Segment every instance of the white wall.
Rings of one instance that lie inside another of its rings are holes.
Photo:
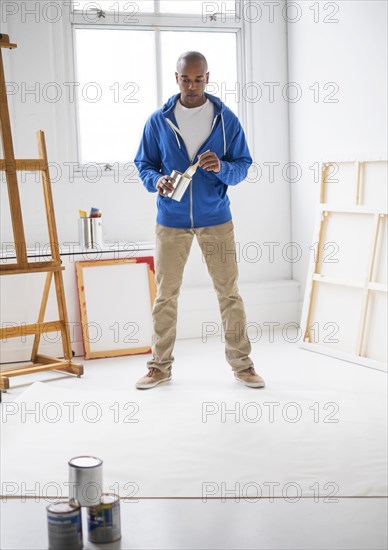
[[[35,133],[39,128],[45,131],[49,160],[58,164],[63,172],[56,182],[57,168],[52,168],[54,202],[60,243],[77,242],[78,208],[97,206],[102,209],[106,242],[153,241],[156,211],[154,194],[149,194],[139,182],[125,183],[121,180],[115,183],[108,175],[93,184],[78,176],[71,182],[65,163],[76,161],[76,131],[74,114],[64,83],[72,80],[72,47],[70,18],[63,3],[40,0],[40,2],[2,1],[2,28],[19,47],[15,50],[3,50],[10,90],[9,100],[16,158],[35,158],[37,154]],[[239,250],[240,287],[246,299],[249,320],[294,321],[297,316],[297,286],[292,281],[292,262],[284,258],[281,251],[291,240],[290,185],[281,178],[281,171],[276,169],[274,181],[270,179],[267,163],[277,162],[283,167],[289,160],[288,105],[278,93],[274,102],[270,101],[266,83],[287,81],[287,39],[285,18],[278,16],[272,22],[265,11],[260,15],[248,14],[251,29],[244,47],[248,81],[263,93],[255,102],[246,101],[248,124],[246,129],[254,162],[261,167],[262,176],[251,183],[244,183],[229,191]],[[28,175],[24,183],[19,178],[26,237],[29,247],[49,242],[45,225],[41,186],[34,181],[35,175]],[[212,297],[212,312],[217,308],[211,283],[196,242],[185,272],[182,301],[189,311],[199,296]],[[3,242],[12,242],[12,234],[6,195],[6,185],[1,185],[1,229]],[[57,102],[49,102],[43,93],[48,83],[57,83],[64,92]],[[49,3],[62,5],[62,16],[54,23],[57,13],[46,10]],[[23,89],[36,89],[37,98],[32,94],[23,95]],[[280,293],[275,282],[289,281]],[[25,11],[26,4],[30,10],[38,4],[35,14]],[[270,248],[274,247],[274,258],[270,257]],[[180,330],[187,336],[196,333]],[[208,319],[213,315],[207,311]],[[271,309],[274,302],[278,305]]]
[[[301,179],[292,185],[292,239],[300,244],[303,253],[301,261],[294,264],[293,278],[301,283],[302,294],[305,286],[309,255],[316,218],[315,212],[319,199],[319,184],[309,167],[322,160],[362,159],[386,157],[387,145],[387,34],[386,30],[387,14],[387,5],[386,1],[338,0],[334,3],[320,2],[319,22],[314,22],[314,13],[309,7],[314,3],[306,2],[299,3],[302,7],[300,20],[288,24],[289,81],[297,83],[303,94],[298,102],[290,103],[290,159],[301,166]],[[334,82],[339,89],[331,99],[338,99],[337,103],[327,102],[329,93],[335,88],[322,89],[327,82]],[[314,103],[313,91],[308,88],[319,82],[320,100]],[[322,22],[324,17],[328,19],[338,19],[337,23]],[[338,12],[334,14],[333,6],[329,9],[328,4],[338,5]]]

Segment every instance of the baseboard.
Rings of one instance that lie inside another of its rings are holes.
[[[300,319],[299,282],[291,280],[280,280],[258,283],[242,283],[238,286],[246,308],[248,334],[253,338],[257,337],[260,331],[275,330],[287,328],[287,323],[298,324]],[[222,334],[221,322],[217,298],[213,288],[194,287],[196,288],[183,288],[179,300],[177,332],[177,339],[196,338],[205,338]],[[0,363],[8,363],[30,361],[33,337],[28,337],[23,341],[13,339],[1,345],[0,356]],[[42,341],[39,350],[41,354],[57,357],[63,357],[62,347],[60,340],[53,343]],[[73,352],[76,357],[84,356],[83,342],[79,340],[79,331],[76,335],[77,340],[71,343]]]
[[[253,334],[260,330],[266,331],[271,325],[276,329],[281,329],[288,323],[299,323],[299,283],[292,280],[282,280],[269,282],[239,284],[239,290],[244,302],[246,311],[248,332]],[[177,339],[192,338],[201,338],[212,335],[217,336],[221,334],[221,320],[217,298],[215,292],[212,288],[190,288],[182,291],[179,302],[177,333]]]

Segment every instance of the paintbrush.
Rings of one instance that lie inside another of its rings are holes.
[[[190,165],[187,169],[183,175],[183,176],[188,178],[191,179],[195,173],[197,168],[199,165],[199,159],[194,165]]]

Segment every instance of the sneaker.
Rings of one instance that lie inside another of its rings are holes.
[[[265,383],[262,377],[258,375],[253,367],[249,367],[249,368],[235,373],[234,375],[237,380],[245,385],[249,387],[256,388],[260,388],[265,386]]]
[[[136,383],[136,389],[147,389],[152,388],[161,383],[171,380],[172,376],[171,371],[165,373],[156,368],[153,367],[149,368],[149,372]]]

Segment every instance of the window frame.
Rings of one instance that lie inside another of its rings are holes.
[[[241,17],[230,15],[224,15],[225,20],[208,20],[204,23],[201,15],[189,15],[161,13],[136,13],[136,23],[128,20],[128,15],[116,12],[105,12],[105,16],[96,22],[86,22],[82,11],[73,11],[72,6],[68,6],[70,24],[68,28],[67,37],[71,42],[71,50],[69,58],[70,66],[69,74],[71,82],[76,82],[77,71],[76,60],[76,29],[100,29],[104,28],[112,30],[126,29],[155,31],[157,105],[161,106],[166,99],[162,97],[162,84],[160,50],[160,33],[164,31],[211,32],[236,33],[237,82],[246,82],[251,72],[251,58],[249,46],[251,42],[250,26]],[[75,160],[73,164],[73,173],[75,177],[83,176],[84,172],[92,163],[96,168],[96,172],[100,168],[99,176],[104,177],[120,176],[133,172],[133,162],[121,163],[114,163],[115,170],[103,170],[107,163],[103,161],[83,164],[80,161],[80,122],[79,115],[78,94],[75,94],[70,116],[73,116],[72,131],[74,140],[72,155]],[[238,116],[244,128],[248,138],[252,135],[252,128],[248,122],[250,107],[246,102],[240,100],[238,107]],[[236,9],[241,10],[241,3],[245,0],[236,0]],[[154,0],[158,9],[159,0]]]

